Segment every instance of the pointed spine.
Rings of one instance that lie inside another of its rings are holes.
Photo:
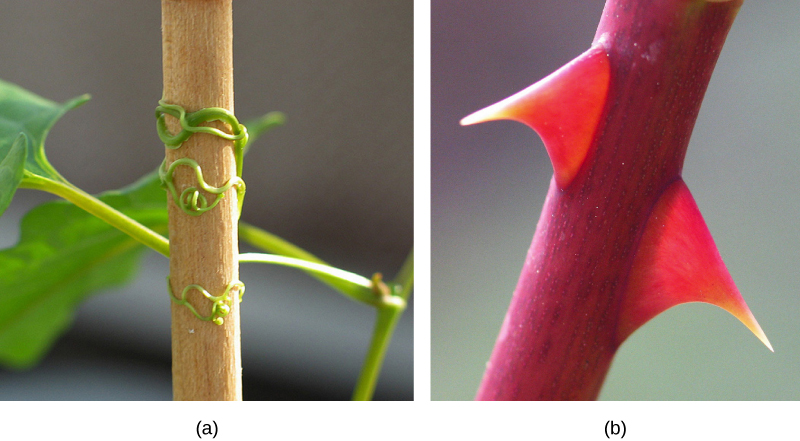
[[[536,131],[542,139],[553,164],[556,181],[563,189],[572,182],[587,157],[606,102],[610,76],[608,56],[603,47],[595,46],[555,72],[529,87],[495,104],[478,111],[462,119],[461,124],[466,125],[495,120],[507,119],[524,123]]]
[[[690,192],[683,180],[679,179],[668,187],[658,201],[647,222],[643,236],[633,263],[629,283],[620,311],[620,321],[618,329],[618,344],[622,343],[635,330],[660,313],[676,305],[691,302],[702,302],[712,304],[726,310],[742,322],[772,351],[772,346],[740,294],[721,257],[710,233]]]

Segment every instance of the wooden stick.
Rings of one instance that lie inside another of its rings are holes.
[[[162,26],[164,99],[167,103],[180,105],[190,112],[209,107],[221,107],[233,111],[232,50],[232,0],[162,0]],[[175,400],[241,400],[241,362],[238,293],[235,293],[232,308],[221,326],[208,321],[201,321],[185,306],[172,303],[172,355],[173,391]],[[221,295],[230,282],[238,280],[237,197],[234,189],[230,189],[215,208],[198,216],[186,215],[169,197],[170,279],[172,292],[179,297],[185,287],[194,284],[202,286],[214,296]],[[200,165],[206,181],[213,186],[221,186],[236,174],[232,143],[213,135],[200,133],[192,135],[178,150],[166,149],[167,165],[182,157],[192,158]],[[179,193],[188,186],[197,186],[197,179],[190,167],[177,167],[173,180]],[[211,302],[196,290],[190,290],[185,296],[201,315],[211,315]],[[177,120],[167,115],[167,123],[172,134],[179,131]],[[208,123],[212,126],[230,133],[230,127],[220,123]]]

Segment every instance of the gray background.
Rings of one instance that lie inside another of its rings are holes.
[[[287,124],[262,138],[246,157],[244,175],[249,189],[242,218],[294,242],[335,265],[367,276],[378,270],[392,278],[413,243],[412,106],[413,22],[411,1],[237,0],[234,6],[235,113],[243,120],[275,109],[287,113]],[[160,1],[5,1],[0,9],[0,77],[58,102],[88,92],[94,96],[88,104],[64,117],[52,131],[47,143],[48,158],[67,179],[91,193],[125,186],[159,165],[165,152],[155,132],[153,111],[161,94]],[[297,271],[250,265],[243,266],[242,278],[248,286],[243,311],[244,399],[291,398],[348,399],[368,344],[374,313],[371,308],[347,300]],[[168,298],[164,289],[167,261],[157,254],[147,255],[142,276],[130,287],[95,297],[79,310],[76,325],[38,369],[22,373],[0,370],[0,399],[170,399]],[[412,399],[412,306],[403,318],[390,350],[376,397],[387,399]],[[47,197],[31,191],[20,191],[0,224],[0,247],[16,243],[18,219],[27,208]]]
[[[693,194],[734,280],[776,350],[773,355],[730,314],[707,304],[680,305],[655,318],[631,336],[617,354],[601,394],[600,399],[695,400],[800,400],[800,275],[797,270],[800,246],[797,220],[800,213],[800,154],[798,150],[800,119],[800,14],[796,0],[746,1],[730,33],[709,88],[688,151],[683,176]],[[537,134],[519,123],[495,122],[469,127],[458,127],[459,118],[520,90],[558,68],[590,47],[604,2],[600,0],[520,1],[432,0],[432,398],[439,400],[473,399],[510,300],[548,188],[553,169]]]

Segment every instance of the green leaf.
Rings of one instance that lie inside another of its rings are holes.
[[[44,149],[45,138],[52,127],[66,112],[83,104],[89,99],[89,95],[83,95],[61,104],[46,99],[32,93],[16,85],[0,80],[0,157],[6,157],[20,133],[25,134],[29,140],[27,156],[25,164],[25,170],[33,174],[55,181],[66,182],[47,160]]]
[[[0,217],[8,207],[24,175],[24,167],[27,155],[27,137],[21,132],[12,145],[6,156],[0,162]]]
[[[31,210],[22,220],[19,244],[0,252],[0,364],[16,368],[29,367],[38,361],[61,333],[70,325],[76,308],[85,298],[97,291],[126,283],[134,275],[144,247],[126,235],[68,202],[58,201],[46,203]],[[156,174],[150,174],[125,189],[107,192],[99,197],[102,201],[155,230],[165,231],[167,224],[166,196]]]

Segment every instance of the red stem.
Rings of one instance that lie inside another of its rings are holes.
[[[553,180],[511,304],[478,393],[477,400],[596,399],[615,352],[627,335],[618,335],[618,323],[635,256],[652,210],[669,185],[679,180],[688,142],[715,64],[742,0],[714,3],[697,0],[608,0],[593,43],[607,51],[610,70],[607,98],[586,158],[572,181],[563,187]]]

